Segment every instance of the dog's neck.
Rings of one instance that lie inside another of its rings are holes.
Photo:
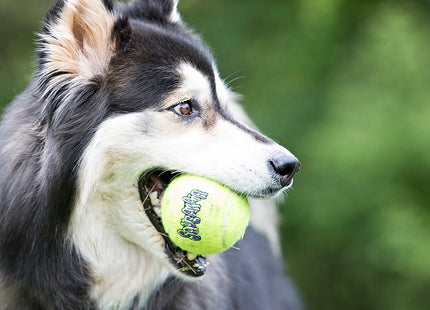
[[[108,223],[104,222],[104,216],[98,212],[104,208],[87,201],[85,208],[76,208],[86,211],[73,217],[73,224],[70,232],[70,236],[85,261],[90,273],[90,297],[96,302],[98,309],[131,309],[137,299],[140,305],[144,304],[149,297],[168,277],[170,272],[157,257],[142,248],[127,241],[113,232]]]

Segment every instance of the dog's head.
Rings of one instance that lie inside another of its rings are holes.
[[[188,260],[186,253],[172,244],[167,237],[161,235],[158,215],[159,203],[163,190],[175,175],[186,172],[215,180],[242,194],[255,197],[270,197],[289,187],[300,164],[290,152],[254,129],[244,113],[235,101],[235,95],[228,89],[219,76],[212,55],[197,36],[185,27],[176,9],[177,0],[135,0],[129,4],[114,4],[107,0],[64,0],[58,2],[48,15],[40,42],[38,70],[39,86],[46,103],[46,123],[81,134],[84,147],[78,165],[78,189],[70,234],[85,258],[94,265],[105,256],[102,249],[117,245],[113,251],[124,251],[123,256],[132,251],[155,257],[171,270],[179,269],[187,276],[203,275],[206,264],[202,256]]]

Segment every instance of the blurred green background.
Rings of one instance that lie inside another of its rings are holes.
[[[302,161],[302,167],[285,205],[281,206],[283,249],[289,272],[295,280],[307,309],[364,309],[419,310],[430,309],[430,1],[311,0],[182,0],[180,7],[184,19],[202,35],[212,48],[217,59],[222,76],[231,82],[231,87],[244,95],[244,106],[261,130],[291,150]],[[0,0],[0,103],[3,107],[29,83],[34,65],[34,42],[50,0]]]

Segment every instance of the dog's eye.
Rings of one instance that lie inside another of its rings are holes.
[[[173,109],[178,115],[189,116],[195,113],[194,112],[192,105],[191,100],[187,100],[187,101],[182,102],[173,107]]]
[[[185,115],[190,115],[192,113],[192,109],[190,104],[188,103],[182,103],[178,105],[178,109],[180,114]]]

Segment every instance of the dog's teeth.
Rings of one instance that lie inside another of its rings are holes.
[[[156,213],[159,218],[161,217],[161,208],[157,207],[154,207],[153,209],[155,213]]]
[[[156,191],[149,193],[149,197],[151,201],[152,206],[155,206],[153,207],[160,205],[160,200],[158,198],[158,192]]]
[[[197,254],[189,253],[187,253],[187,256],[188,260],[192,261],[193,260],[197,257]]]

